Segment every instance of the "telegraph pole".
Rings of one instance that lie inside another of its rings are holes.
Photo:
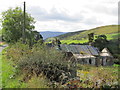
[[[26,19],[26,15],[25,14],[26,10],[25,6],[26,8],[25,3],[24,1],[24,7],[23,18],[23,22],[24,20],[23,25],[23,44],[25,44],[25,27],[26,29],[25,25],[26,27],[26,21],[25,23]]]

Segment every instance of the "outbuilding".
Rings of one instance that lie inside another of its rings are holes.
[[[113,59],[114,59],[112,55],[108,49],[106,48],[105,48],[101,51],[100,56],[100,64],[104,66],[109,65],[113,65],[114,64]]]

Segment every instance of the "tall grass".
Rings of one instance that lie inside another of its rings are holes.
[[[7,60],[3,54],[3,57],[1,61],[2,61],[2,88],[21,88],[19,87],[24,88],[24,86],[25,84],[20,82],[20,78],[22,78],[18,73],[18,69],[16,68],[14,63],[10,60]]]
[[[39,74],[39,77],[34,76],[29,80],[27,84],[27,88],[50,88],[49,83],[51,82],[47,79],[46,78],[45,76],[41,74],[40,76]]]

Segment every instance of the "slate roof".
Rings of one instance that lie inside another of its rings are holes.
[[[99,55],[99,53],[98,49],[92,46],[86,45],[69,45],[61,44],[60,46],[60,50],[62,50],[64,52],[72,52],[74,54],[82,54],[80,53],[87,55]]]
[[[104,56],[113,57],[112,55],[107,48],[104,48],[100,54],[100,56]]]

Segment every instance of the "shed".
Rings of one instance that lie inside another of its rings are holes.
[[[113,59],[113,57],[109,50],[106,48],[105,48],[101,51],[100,56],[100,63],[105,66],[106,65],[113,65],[114,64]]]

